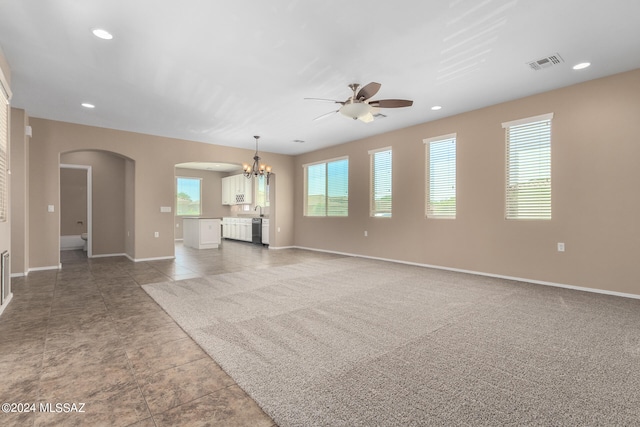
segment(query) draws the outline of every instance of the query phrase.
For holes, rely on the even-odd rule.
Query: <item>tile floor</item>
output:
[[[271,250],[245,243],[225,241],[220,249],[196,250],[176,244],[176,259],[135,263],[123,257],[87,259],[83,251],[65,251],[61,253],[62,270],[56,271],[33,272],[26,277],[12,279],[13,299],[0,318],[0,403],[35,403],[37,412],[0,414],[0,425],[5,426],[192,426],[275,426],[274,422],[235,383],[144,291],[140,285],[293,263],[336,256],[294,249]],[[55,403],[84,404],[83,413],[55,412]],[[41,404],[52,403],[52,412],[39,411]]]

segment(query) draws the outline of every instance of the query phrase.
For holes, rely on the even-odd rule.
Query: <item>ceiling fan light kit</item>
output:
[[[347,103],[340,108],[339,111],[342,114],[355,120],[363,117],[371,112],[371,106],[368,104],[363,102],[361,103]]]
[[[376,82],[371,82],[363,87],[358,91],[360,85],[356,83],[347,86],[354,92],[346,101],[340,101],[321,98],[305,98],[311,100],[318,100],[334,102],[342,105],[338,110],[323,114],[313,120],[317,120],[338,112],[345,116],[355,120],[360,120],[366,123],[373,121],[376,114],[379,114],[379,108],[399,108],[412,106],[413,101],[409,100],[394,99],[376,100],[369,100],[380,90],[381,84]]]

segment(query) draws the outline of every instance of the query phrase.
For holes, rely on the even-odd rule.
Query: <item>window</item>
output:
[[[269,187],[266,183],[266,176],[258,176],[255,180],[255,192],[256,198],[255,202],[256,206],[267,207],[269,206]]]
[[[375,217],[392,217],[392,149],[388,147],[377,150],[373,150],[369,152],[371,160],[371,181],[370,216]]]
[[[348,157],[325,162],[305,165],[305,195],[304,216],[348,216]]]
[[[553,113],[505,123],[501,124],[506,131],[506,219],[551,219],[551,121]]]
[[[193,216],[197,216],[201,215],[201,178],[196,178],[176,177],[176,215],[181,216],[189,215]]]
[[[9,125],[9,102],[10,94],[8,87],[5,83],[4,77],[0,69],[0,223],[8,220],[8,199],[7,195],[8,189],[7,177],[8,159]]]
[[[456,133],[443,136],[425,139],[426,169],[426,185],[425,210],[427,218],[443,218],[456,219]]]

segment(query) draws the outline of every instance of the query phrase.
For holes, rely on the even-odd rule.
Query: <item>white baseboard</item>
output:
[[[127,254],[123,253],[116,253],[112,254],[104,254],[92,255],[91,258],[99,258],[114,257],[123,256],[127,256]]]
[[[640,295],[606,290],[595,288],[582,287],[578,286],[538,280],[503,275],[462,269],[441,266],[428,264],[418,263],[386,258],[367,256],[363,255],[327,250],[298,246],[294,246],[295,248],[319,252],[331,253],[336,254],[355,257],[384,261],[416,266],[458,272],[482,276],[498,278],[547,286],[563,288],[581,291],[608,295],[636,299],[640,299]]]
[[[295,246],[280,246],[278,247],[269,245],[269,249],[279,250],[284,249],[294,249],[298,248],[301,249],[308,249],[306,248]],[[310,248],[307,250],[315,250]]]
[[[28,271],[26,272],[12,273],[10,277],[12,278],[23,277],[27,276],[28,275]]]
[[[175,259],[175,256],[160,257],[150,258],[132,258],[128,255],[125,254],[128,258],[134,262],[142,262],[151,261],[164,260],[168,260]]]
[[[51,266],[39,267],[29,268],[27,275],[29,272],[38,271],[56,270],[60,270],[62,267],[62,265],[60,263],[58,266]]]

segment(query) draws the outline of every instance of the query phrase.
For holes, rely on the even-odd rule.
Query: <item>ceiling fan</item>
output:
[[[360,120],[366,123],[373,121],[375,115],[379,114],[379,108],[396,108],[412,106],[413,100],[392,99],[376,100],[369,100],[380,90],[381,84],[376,82],[372,82],[360,88],[360,84],[354,83],[347,86],[354,92],[347,100],[341,101],[319,98],[304,98],[311,100],[330,101],[341,105],[340,109],[321,115],[313,120],[318,120],[338,112],[346,116],[355,120]]]

